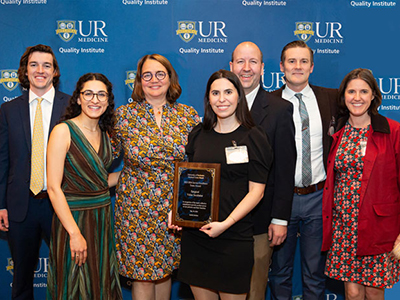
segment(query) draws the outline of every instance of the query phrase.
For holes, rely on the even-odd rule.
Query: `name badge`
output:
[[[367,141],[366,140],[362,140],[360,141],[361,151],[361,156],[365,156],[367,144]]]
[[[237,146],[236,142],[232,140],[233,146],[234,147],[227,147],[225,148],[226,158],[227,164],[238,164],[247,163],[249,162],[248,155],[247,146],[245,145],[241,146]]]

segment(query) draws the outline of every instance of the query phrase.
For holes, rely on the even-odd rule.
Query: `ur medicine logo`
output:
[[[311,22],[296,22],[296,29],[294,32],[295,35],[301,40],[305,42],[307,42],[314,34],[313,27],[313,23]]]
[[[176,31],[176,35],[178,35],[181,39],[187,43],[193,40],[196,35],[197,37],[197,43],[227,43],[228,41],[227,35],[226,35],[224,30],[226,26],[225,22],[221,21],[207,21],[209,22],[201,21],[178,21],[178,28]],[[198,31],[196,28],[198,22]]]
[[[6,271],[8,271],[13,277],[13,271],[14,265],[13,267],[13,262],[12,258],[8,258],[7,261],[8,261],[8,265],[6,267]]]
[[[270,92],[278,89],[285,84],[284,75],[284,73],[277,71],[279,72],[270,72],[269,74],[264,72],[264,73],[261,77],[262,84],[264,89]]]
[[[56,33],[63,41],[68,42],[77,34],[77,31],[75,25],[76,22],[71,20],[60,20],[58,21],[57,22],[57,28]]]
[[[7,70],[1,70],[1,75],[0,82],[8,91],[12,91],[13,90],[17,87],[19,82],[18,78],[18,74],[17,70],[13,70],[9,69]]]
[[[196,26],[196,22],[192,21],[179,21],[178,24],[178,30],[176,30],[176,34],[180,36],[181,39],[187,43],[193,39],[197,34]]]
[[[72,20],[57,20],[57,26],[56,33],[64,42],[68,42],[72,40],[76,35],[79,42],[95,42],[99,43],[108,42],[108,36],[105,31],[106,22],[99,20],[89,20],[85,21],[81,20],[76,21]]]
[[[136,73],[138,71],[134,70],[129,70],[131,71],[126,71],[126,76],[125,85],[126,85],[133,91],[135,81]]]
[[[294,34],[302,41],[307,42],[314,36],[313,42],[317,44],[342,44],[344,39],[341,32],[342,28],[342,24],[339,22],[315,22],[303,21],[301,22],[296,22]]]

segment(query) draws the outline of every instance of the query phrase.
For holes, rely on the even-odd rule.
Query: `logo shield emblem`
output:
[[[126,77],[127,79],[125,81],[125,85],[126,85],[133,91],[135,80],[136,75],[136,71],[132,71],[133,70],[129,71],[126,71]]]
[[[181,39],[187,43],[192,40],[195,35],[197,35],[196,24],[196,22],[192,21],[179,21],[178,24],[178,30],[176,30],[176,34],[180,36]]]
[[[295,35],[301,40],[305,42],[307,42],[314,34],[313,27],[313,23],[311,22],[296,22],[296,29],[294,32]]]
[[[1,75],[0,82],[8,91],[12,91],[13,90],[17,87],[19,82],[18,78],[18,74],[17,70],[1,70]]]
[[[13,269],[14,267],[12,258],[8,258],[7,261],[8,259],[8,264],[6,268],[6,272],[7,270],[12,276],[13,274]]]
[[[68,42],[77,34],[77,31],[75,25],[75,21],[69,20],[59,20],[61,21],[57,21],[57,28],[56,33],[63,41]]]

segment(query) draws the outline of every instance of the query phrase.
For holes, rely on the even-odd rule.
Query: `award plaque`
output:
[[[182,227],[186,227],[199,228],[208,223],[218,220],[219,195],[220,181],[220,164],[200,163],[180,162],[175,164],[174,191],[172,214],[172,224]]]

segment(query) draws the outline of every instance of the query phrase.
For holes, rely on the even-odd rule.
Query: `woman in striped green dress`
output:
[[[115,185],[119,174],[113,173],[109,175],[107,171],[112,162],[111,147],[108,135],[112,130],[114,122],[114,97],[112,93],[112,85],[104,75],[96,73],[88,73],[81,77],[71,98],[65,117],[65,121],[55,127],[49,139],[47,160],[48,192],[56,214],[53,219],[49,263],[47,299],[122,299],[115,249],[113,230],[111,202],[109,192],[109,185]]]

